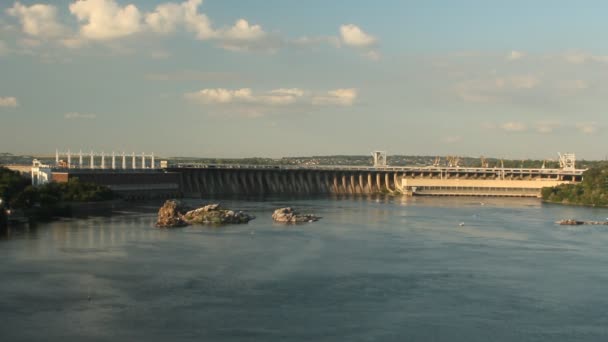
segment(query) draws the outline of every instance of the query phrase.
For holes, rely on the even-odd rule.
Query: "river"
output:
[[[310,198],[221,201],[227,207],[244,210],[258,217],[249,223],[218,228],[197,226],[169,230],[154,228],[155,211],[161,203],[144,204],[108,215],[58,221],[4,232],[0,238],[0,341],[470,341],[608,341],[608,226],[558,226],[553,221],[568,218],[602,221],[608,217],[608,210],[543,204],[534,199],[412,198],[361,197],[357,198]],[[301,225],[275,225],[269,217],[275,208],[289,205],[323,217],[319,222]],[[190,200],[191,204],[207,202]]]

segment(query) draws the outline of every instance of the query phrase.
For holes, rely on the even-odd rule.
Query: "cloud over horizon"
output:
[[[18,102],[16,98],[14,97],[0,97],[0,107],[9,107],[14,108],[18,106]]]
[[[314,93],[297,88],[281,88],[259,93],[255,93],[249,88],[232,89],[216,88],[207,88],[196,92],[192,92],[184,94],[185,99],[196,101],[206,104],[211,104],[218,105],[239,103],[242,104],[257,104],[275,106],[284,106],[299,103],[308,103],[314,105],[328,105],[349,106],[353,105],[358,93],[355,89],[337,89],[328,91],[325,93]]]
[[[268,33],[260,24],[252,23],[244,18],[237,18],[232,25],[215,28],[210,18],[198,10],[203,4],[203,0],[186,0],[182,2],[167,2],[159,4],[153,9],[149,11],[142,10],[132,3],[120,4],[115,0],[76,0],[68,5],[68,13],[74,17],[78,25],[75,29],[59,22],[58,8],[54,5],[41,3],[28,6],[16,1],[5,12],[16,19],[21,23],[21,32],[31,39],[40,39],[73,49],[81,48],[92,43],[107,43],[137,35],[149,35],[168,36],[182,31],[193,34],[196,40],[214,42],[217,47],[230,51],[241,52],[257,51],[273,53],[284,47],[325,45],[338,48],[342,45],[351,47],[364,52],[360,54],[368,59],[377,60],[381,54],[372,48],[376,43],[377,39],[353,24],[339,26],[340,37],[330,35],[326,36],[304,36],[297,38],[287,38],[278,33]]]

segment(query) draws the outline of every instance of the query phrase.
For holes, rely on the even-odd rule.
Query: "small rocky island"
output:
[[[565,219],[555,222],[560,225],[574,225],[572,226],[579,225],[608,225],[608,221],[580,221],[572,219]]]
[[[246,223],[255,218],[255,217],[247,214],[241,211],[236,211],[224,208],[217,204],[209,204],[196,209],[191,209],[187,207],[180,202],[175,200],[167,200],[159,210],[156,226],[162,228],[168,228],[181,227],[196,224],[209,224],[213,225],[232,224],[239,224]]]
[[[319,221],[320,217],[310,214],[301,214],[296,211],[290,207],[283,208],[277,209],[273,212],[272,217],[273,221],[281,223],[299,223],[312,222]]]

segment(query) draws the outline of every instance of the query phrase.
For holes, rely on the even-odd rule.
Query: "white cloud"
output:
[[[238,19],[232,27],[228,29],[223,32],[223,38],[231,40],[241,40],[245,41],[258,40],[264,37],[266,34],[262,28],[258,25],[250,25],[247,20],[243,19]]]
[[[13,108],[18,106],[18,102],[16,98],[14,97],[0,97],[0,107],[13,107]]]
[[[506,59],[512,61],[521,59],[525,57],[527,55],[523,52],[514,50],[507,55]]]
[[[522,132],[527,130],[527,127],[524,123],[520,122],[514,121],[512,122],[507,122],[502,124],[501,127],[504,130],[508,132]]]
[[[202,0],[188,0],[180,4],[176,3],[167,3],[158,5],[154,11],[145,15],[145,23],[148,29],[153,32],[163,34],[167,34],[175,32],[179,28],[183,28],[188,31],[194,33],[197,39],[202,40],[215,40],[219,42],[219,46],[227,50],[236,51],[252,51],[256,50],[275,51],[282,43],[280,37],[268,35],[259,24],[251,24],[245,19],[238,19],[233,26],[222,29],[217,29],[213,28],[212,23],[206,15],[198,12],[198,7],[202,4]]]
[[[145,22],[151,31],[163,34],[167,34],[175,32],[178,28],[181,25],[186,21],[186,17],[188,12],[191,8],[189,3],[197,1],[189,1],[181,4],[173,3],[167,3],[158,5],[154,11],[146,14],[145,17]]]
[[[551,121],[540,121],[536,123],[536,131],[539,133],[546,134],[551,133],[556,129],[562,126],[562,125],[559,121],[555,121],[549,120]]]
[[[323,95],[313,97],[312,102],[316,105],[332,105],[351,106],[357,98],[357,91],[353,87],[348,89],[338,89],[330,91]]]
[[[357,26],[353,24],[349,24],[340,26],[340,34],[342,42],[346,45],[356,47],[368,47],[374,45],[377,41],[375,37],[366,33]]]
[[[295,103],[298,99],[304,96],[304,91],[300,89],[296,88],[291,88],[287,89],[282,87],[281,89],[272,90],[270,93],[261,97],[260,100],[264,103],[275,105],[286,105]]]
[[[141,30],[141,15],[138,9],[135,5],[131,4],[121,7],[113,0],[78,0],[69,6],[70,12],[75,15],[79,22],[83,23],[80,28],[80,33],[83,38],[94,40],[107,40],[119,38],[131,35]]]
[[[203,1],[201,0],[189,0],[181,5],[186,6],[187,10],[185,12],[185,22],[188,29],[196,34],[197,38],[203,40],[208,39],[214,37],[216,33],[212,28],[211,23],[207,16],[203,14],[198,13],[197,9]]]
[[[260,25],[251,25],[246,19],[238,19],[232,27],[218,31],[216,38],[219,42],[221,47],[227,50],[236,51],[259,51],[274,52],[283,45],[283,38],[277,35],[271,35],[265,32]]]
[[[74,119],[96,119],[97,116],[95,114],[74,112],[64,113],[64,119],[69,119],[67,120]]]
[[[576,127],[581,133],[586,134],[592,134],[596,133],[598,129],[597,124],[596,122],[580,122],[575,124]]]
[[[255,93],[249,88],[232,89],[216,88],[212,88],[184,94],[184,98],[210,105],[219,105],[242,104],[258,106],[284,106],[297,104],[304,105],[328,105],[351,106],[357,97],[357,93],[355,89],[338,89],[329,91],[323,94],[314,95],[312,92],[303,90],[298,88],[281,88],[259,93]]]
[[[379,52],[372,48],[377,42],[375,37],[365,32],[355,25],[351,24],[340,26],[340,36],[303,37],[292,40],[275,32],[269,33],[259,24],[250,22],[244,18],[237,19],[232,26],[215,28],[207,15],[199,11],[204,0],[185,0],[181,2],[167,2],[159,4],[151,11],[140,10],[136,5],[114,0],[74,0],[69,6],[69,11],[76,19],[79,25],[77,29],[71,30],[57,21],[57,8],[52,5],[37,4],[28,7],[17,1],[7,12],[21,21],[23,32],[33,37],[51,39],[56,43],[68,48],[80,48],[92,41],[108,42],[139,34],[149,33],[157,35],[169,35],[181,30],[193,33],[198,40],[216,42],[218,47],[232,51],[253,51],[274,52],[285,46],[299,47],[325,44],[335,47],[348,46],[358,49],[363,57],[377,61],[380,57]],[[116,48],[115,45],[107,44],[108,47]],[[166,53],[159,56],[164,59]]]
[[[206,104],[223,104],[238,103],[270,105],[275,105],[279,106],[292,104],[304,96],[304,91],[300,89],[294,88],[286,89],[282,88],[259,94],[254,94],[250,88],[244,88],[232,90],[221,88],[203,89],[197,92],[184,94],[186,99],[199,101]]]
[[[165,3],[157,6],[155,10],[145,15],[145,23],[152,32],[167,34],[175,32],[178,28],[182,27],[189,31],[194,33],[199,40],[206,40],[214,37],[218,34],[212,27],[211,21],[206,15],[198,12],[198,7],[202,4],[202,0],[188,0],[180,4],[176,3]]]
[[[6,11],[9,15],[17,18],[21,24],[23,32],[31,36],[45,38],[54,38],[64,35],[67,31],[65,27],[58,22],[57,17],[57,10],[55,6],[43,4],[36,4],[29,6],[23,5],[17,1],[12,7],[7,9]]]
[[[218,88],[214,89],[203,89],[197,92],[184,94],[186,98],[192,100],[197,100],[207,104],[224,104],[236,102],[247,102],[253,100],[252,92],[250,88],[244,88],[233,90],[226,89],[222,88]]]

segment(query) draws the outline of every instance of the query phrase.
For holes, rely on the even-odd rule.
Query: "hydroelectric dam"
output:
[[[340,195],[391,194],[441,196],[493,196],[516,197],[540,197],[542,188],[555,186],[560,184],[581,182],[583,170],[567,167],[556,169],[507,168],[430,166],[426,167],[408,167],[382,166],[366,167],[344,166],[277,166],[180,164],[165,167],[167,172],[180,174],[180,187],[184,197],[196,197],[220,195],[266,196],[271,195]]]
[[[447,166],[441,166],[439,157],[432,166],[388,166],[386,152],[380,151],[373,152],[373,166],[295,165],[282,166],[226,164],[172,164],[164,160],[158,163],[153,154],[130,155],[123,153],[118,155],[113,152],[109,155],[92,152],[87,156],[80,152],[74,156],[69,151],[61,153],[56,150],[55,165],[44,165],[35,159],[31,170],[32,184],[37,185],[51,181],[66,182],[73,178],[106,186],[127,198],[148,198],[229,196],[324,195],[354,195],[387,194],[413,196],[492,196],[515,197],[540,197],[542,188],[582,181],[584,170],[575,168],[575,154],[560,155],[560,168],[517,168],[489,167],[482,158],[482,167],[459,167],[459,158],[447,157]],[[62,154],[66,159],[59,159]]]

